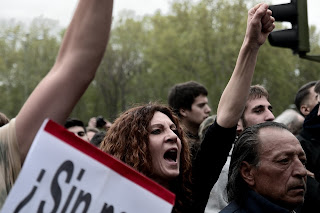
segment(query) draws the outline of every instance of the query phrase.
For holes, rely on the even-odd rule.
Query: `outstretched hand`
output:
[[[249,43],[257,46],[258,47],[262,45],[266,40],[268,36],[272,31],[275,27],[274,21],[275,21],[274,17],[272,17],[272,11],[268,9],[268,5],[264,3],[260,3],[248,11],[248,17],[247,24],[246,39]]]

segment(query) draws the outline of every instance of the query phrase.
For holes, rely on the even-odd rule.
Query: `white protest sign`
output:
[[[1,212],[5,213],[10,212],[20,213],[41,212],[77,212],[100,213],[170,213],[174,204],[175,195],[166,189],[111,156],[106,154],[90,144],[77,137],[63,127],[50,120],[46,120],[40,129],[31,147],[22,169],[14,186],[10,192]]]

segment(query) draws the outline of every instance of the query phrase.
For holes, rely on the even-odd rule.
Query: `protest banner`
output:
[[[79,138],[61,126],[51,120],[46,119],[36,136],[16,182],[11,190],[5,203],[1,211],[2,213],[13,212],[17,213],[24,212],[68,212],[111,213],[115,212],[120,213],[170,213],[174,204],[175,195],[155,182],[118,160]]]

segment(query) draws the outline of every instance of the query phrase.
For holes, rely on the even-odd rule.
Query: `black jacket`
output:
[[[199,150],[193,163],[192,172],[193,183],[192,186],[192,196],[193,202],[192,207],[185,212],[199,213],[203,213],[209,198],[211,190],[214,185],[218,179],[222,169],[226,161],[236,136],[236,126],[232,128],[224,128],[218,125],[219,124],[215,121],[208,129],[202,142]]]
[[[221,209],[220,213],[287,213],[294,212],[283,208],[271,202],[265,198],[255,192],[251,190],[250,192],[249,190],[248,196],[244,205],[240,207],[236,202],[232,202],[226,207],[222,210]]]
[[[297,213],[304,213],[313,212],[313,209],[320,209],[320,183],[319,185],[320,179],[320,116],[317,116],[318,108],[319,108],[319,104],[314,107],[314,108],[311,112],[305,119],[302,130],[297,137],[301,144],[306,154],[307,160],[306,168],[315,174],[315,179],[308,176],[307,183],[307,190],[304,203],[301,207],[301,209],[297,209]]]

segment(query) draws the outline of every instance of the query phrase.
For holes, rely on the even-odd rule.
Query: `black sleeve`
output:
[[[193,177],[192,190],[193,205],[192,212],[204,212],[211,190],[214,185],[218,179],[221,171],[227,159],[228,155],[236,136],[236,126],[232,128],[224,128],[220,126],[216,121],[209,127],[206,133],[192,166],[192,179]]]

